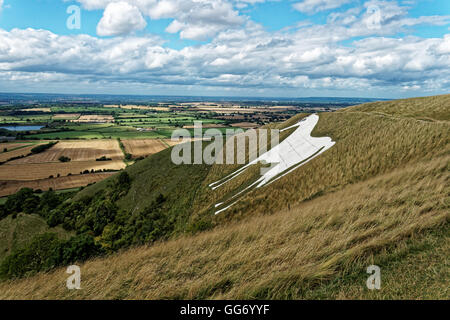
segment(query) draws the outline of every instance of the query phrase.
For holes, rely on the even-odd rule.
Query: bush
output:
[[[127,172],[124,171],[120,173],[118,177],[118,182],[119,186],[126,186],[126,187],[130,185],[131,180]]]
[[[61,162],[70,162],[71,160],[71,158],[65,156],[61,156],[57,159]]]
[[[55,266],[58,259],[60,242],[55,233],[45,233],[47,234],[40,235],[34,238],[28,246],[23,248],[14,250],[12,253],[3,260],[0,266],[0,278],[7,278],[20,277],[32,272],[35,271],[47,270]]]
[[[34,154],[40,153],[45,151],[55,145],[58,142],[51,142],[46,144],[40,145],[39,145],[31,149],[31,153]]]
[[[46,271],[58,266],[72,264],[78,261],[82,262],[91,257],[104,253],[100,246],[96,244],[92,236],[85,234],[75,236],[66,241],[58,239],[57,234],[53,233],[46,233],[35,237],[23,248],[13,250],[11,254],[4,259],[0,265],[0,278],[12,278],[21,277],[35,272]]]
[[[41,197],[39,197],[35,194],[42,193],[41,189],[34,190],[27,188],[23,188],[15,194],[8,196],[7,200],[3,206],[0,206],[0,218],[4,218],[4,217],[22,212],[30,214],[33,213],[37,213],[46,219],[50,211],[56,208],[66,199],[70,196],[70,193],[61,194],[57,194],[51,190],[43,193]]]
[[[110,161],[113,159],[111,158],[107,158],[106,156],[102,156],[102,157],[96,159],[96,161]]]
[[[33,211],[32,210],[31,206],[39,201],[39,197],[35,195],[33,189],[29,188],[23,188],[13,195],[10,195],[5,203],[4,207],[6,212],[10,214],[17,213],[27,210],[27,212]]]

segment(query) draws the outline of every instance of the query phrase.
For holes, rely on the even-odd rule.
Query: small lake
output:
[[[39,130],[44,127],[42,126],[35,125],[32,125],[28,126],[0,126],[0,129],[5,129],[11,131],[30,131]]]

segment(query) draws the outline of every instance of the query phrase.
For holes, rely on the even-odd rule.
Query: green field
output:
[[[0,125],[44,125],[46,126],[37,132],[19,132],[7,133],[16,135],[18,140],[29,139],[35,140],[60,139],[114,139],[118,138],[129,139],[156,138],[170,138],[173,130],[188,126],[193,126],[195,121],[201,121],[205,126],[214,124],[227,127],[234,122],[251,121],[257,122],[259,120],[245,119],[241,118],[234,120],[216,118],[216,114],[212,112],[207,113],[187,108],[173,108],[168,111],[144,109],[123,109],[105,107],[101,104],[83,104],[48,104],[8,106],[0,108]],[[92,123],[76,122],[83,119],[74,118],[72,114],[80,114],[81,117],[98,115],[113,116],[115,123]],[[48,108],[52,112],[32,111],[23,111],[24,108]],[[221,132],[225,132],[225,128],[220,128]],[[58,113],[58,118],[52,118]],[[190,133],[194,131],[189,128]]]

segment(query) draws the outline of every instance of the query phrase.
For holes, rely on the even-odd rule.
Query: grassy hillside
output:
[[[449,96],[441,96],[367,104],[332,113],[321,114],[313,136],[331,136],[337,144],[319,157],[272,184],[249,193],[231,209],[215,217],[212,212],[213,204],[237,190],[254,178],[256,167],[218,191],[212,191],[206,186],[234,170],[236,166],[173,166],[169,159],[170,149],[127,168],[132,181],[128,192],[117,201],[119,208],[139,217],[161,194],[168,199],[162,206],[172,220],[179,214],[178,232],[172,232],[173,239],[148,246],[138,247],[81,264],[83,289],[75,292],[65,289],[64,282],[67,276],[63,268],[29,278],[0,283],[0,298],[99,298],[103,299],[134,298],[156,299],[161,298],[266,298],[270,299],[327,298],[449,298],[448,268],[450,192]],[[370,293],[365,286],[365,268],[371,264],[380,265],[382,272],[382,290]],[[192,235],[182,233],[196,221],[206,221],[213,229]],[[114,180],[112,178],[84,190],[77,199],[101,192]],[[297,119],[291,119],[284,128]]]
[[[314,136],[330,136],[338,143],[329,150],[309,163],[270,185],[254,191],[247,195],[237,204],[218,218],[234,218],[251,214],[263,214],[272,213],[297,203],[339,190],[345,186],[383,174],[411,163],[429,160],[449,153],[450,149],[449,140],[449,122],[428,122],[420,121],[414,118],[396,118],[358,112],[321,113],[319,122],[313,132]],[[230,189],[238,188],[241,181],[235,180],[220,190],[213,192],[206,189],[202,194],[210,196],[201,199],[201,204],[208,200],[211,204],[218,202],[222,195]],[[224,166],[215,166],[205,182],[205,186],[223,176],[225,170]]]
[[[410,99],[403,99],[384,102],[379,102],[367,103],[362,105],[346,108],[343,112],[357,112],[372,113],[380,115],[387,115],[401,117],[409,117],[426,121],[450,121],[450,115],[449,111],[450,103],[450,95],[439,95],[441,96],[422,97]]]
[[[13,217],[12,215],[0,220],[0,261],[15,249],[20,248],[28,242],[35,236],[47,232],[53,232],[58,234],[60,238],[65,239],[69,238],[70,234],[61,227],[49,228],[45,220],[41,217],[35,214],[26,214],[20,213]]]

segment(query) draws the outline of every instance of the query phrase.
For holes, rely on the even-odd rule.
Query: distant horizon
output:
[[[223,99],[232,100],[234,99],[241,100],[245,99],[268,100],[274,99],[279,100],[303,100],[312,99],[316,100],[325,99],[363,100],[373,101],[378,100],[388,100],[407,99],[405,98],[366,97],[362,96],[284,96],[267,96],[235,95],[231,96],[221,95],[192,95],[170,94],[123,94],[117,93],[113,94],[107,93],[76,93],[32,92],[6,92],[0,91],[0,102],[3,95],[10,95],[39,96],[84,97],[96,97],[100,96],[109,97],[138,97],[161,98],[169,99],[172,98],[181,98],[194,99],[199,98],[206,99]],[[419,97],[426,97],[424,96],[416,96]]]

